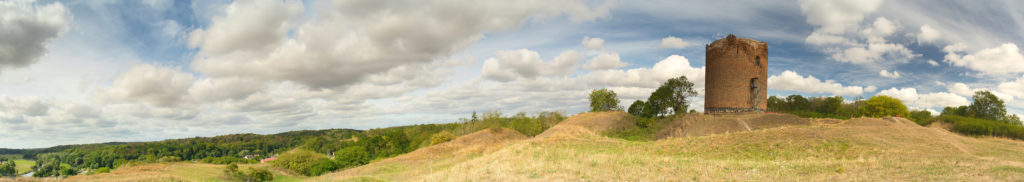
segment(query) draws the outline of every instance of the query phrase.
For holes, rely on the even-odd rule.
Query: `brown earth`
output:
[[[812,123],[807,119],[788,114],[779,114],[775,113],[761,114],[748,113],[746,114],[694,114],[675,119],[662,133],[658,138],[660,139],[674,137],[684,137],[703,136],[726,133],[731,133],[789,126],[794,126],[809,125]]]

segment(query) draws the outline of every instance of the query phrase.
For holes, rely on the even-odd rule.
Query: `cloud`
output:
[[[920,28],[920,32],[921,33],[917,34],[916,38],[919,43],[932,43],[941,38],[941,33],[936,29],[928,25],[922,25]]]
[[[890,72],[889,72],[886,70],[881,70],[879,73],[880,76],[894,79],[898,79],[900,77],[900,73],[896,71]]]
[[[585,36],[581,44],[588,48],[593,50],[597,50],[601,49],[604,43],[604,40],[600,38],[592,38],[588,36],[586,38]]]
[[[591,71],[585,75],[581,76],[587,84],[596,87],[629,87],[656,88],[668,79],[682,76],[686,76],[688,80],[694,83],[694,87],[699,93],[703,93],[706,66],[698,68],[691,66],[689,60],[683,56],[673,55],[662,60],[655,64],[650,68],[637,68],[625,70],[617,69]]]
[[[101,91],[100,99],[122,102],[135,102],[144,103],[150,106],[162,107],[175,106],[185,97],[193,83],[194,79],[191,74],[168,68],[154,66],[146,64],[137,66],[132,68],[127,72],[118,76],[111,87]]]
[[[494,57],[485,60],[481,72],[482,77],[494,80],[503,81],[508,81],[520,78],[534,78],[540,76],[559,76],[571,74],[576,70],[577,64],[581,57],[579,53],[575,51],[567,51],[556,57],[551,61],[543,61],[537,52],[525,49],[498,51]]]
[[[876,95],[887,95],[902,101],[909,106],[921,108],[930,108],[950,106],[958,106],[971,104],[970,103],[967,98],[952,93],[942,92],[923,94],[919,94],[915,88],[892,88],[881,91]]]
[[[37,2],[31,1],[8,1],[0,2],[0,23],[0,70],[25,67],[37,62],[47,52],[47,48],[52,41],[58,37],[69,27],[73,20],[73,17],[68,9],[60,2],[55,2],[47,5],[37,6]]]
[[[799,2],[801,10],[806,17],[809,24],[816,28],[805,38],[805,43],[818,47],[825,53],[830,54],[832,59],[841,62],[865,65],[875,66],[884,60],[893,60],[898,63],[922,56],[898,43],[891,43],[885,39],[900,30],[900,25],[884,17],[877,17],[872,23],[862,27],[861,22],[867,14],[876,10],[882,4],[880,0],[863,1],[851,0],[827,1],[815,1],[803,0]]]
[[[616,53],[601,53],[594,58],[589,60],[587,64],[583,66],[584,69],[591,70],[617,69],[623,67],[627,65],[627,63],[621,61],[619,55]]]
[[[495,1],[480,2],[420,1],[392,2],[335,1],[317,5],[318,18],[306,21],[289,21],[294,14],[291,7],[302,7],[299,2],[266,0],[235,2],[225,10],[227,16],[218,18],[206,29],[201,29],[190,40],[191,45],[199,47],[201,53],[193,63],[192,68],[210,77],[245,77],[268,81],[291,81],[315,88],[339,88],[361,83],[369,76],[409,64],[426,64],[464,49],[483,37],[484,33],[512,29],[526,22],[565,15],[574,21],[587,21],[608,16],[609,3],[592,6],[579,1],[540,2],[534,3]],[[212,32],[234,32],[239,31],[226,36],[213,36]],[[239,28],[236,24],[252,25]],[[248,40],[255,35],[260,37],[255,40]],[[286,32],[295,32],[289,37]],[[222,31],[217,27],[226,27]]]
[[[814,32],[821,32],[824,34],[840,34],[845,33],[850,30],[858,28],[860,23],[865,15],[876,10],[881,4],[882,0],[845,0],[827,1],[805,0],[800,0],[799,3],[801,11],[807,18],[807,23],[818,27]]]
[[[200,101],[207,102],[217,101],[227,99],[242,99],[253,93],[260,91],[262,88],[263,83],[249,79],[233,77],[228,78],[209,79],[209,78],[198,80],[187,90],[188,95]]]
[[[685,41],[680,38],[672,36],[669,36],[662,39],[661,42],[660,46],[664,48],[674,48],[679,49],[687,47],[690,43]]]
[[[927,63],[931,65],[932,66],[939,66],[939,63],[933,60],[927,60]]]
[[[1013,96],[1019,98],[1024,98],[1024,76],[1020,77],[1014,81],[1001,83],[998,85],[998,89],[1002,92]]]
[[[937,82],[938,84],[946,87],[949,92],[959,95],[967,97],[972,97],[976,92],[981,91],[988,91],[999,98],[1007,102],[1013,101],[1015,99],[1013,93],[1012,95],[1012,90],[1006,90],[1001,87],[998,91],[994,89],[990,89],[980,88],[971,89],[967,84],[957,82],[952,84],[948,84],[941,82]],[[1007,88],[1011,88],[1013,87],[1007,84]],[[1010,91],[1005,93],[1001,91]]]
[[[1017,45],[1013,43],[1006,43],[996,47],[988,48],[969,54],[963,54],[967,48],[965,44],[959,43],[944,47],[943,51],[947,53],[944,60],[953,65],[968,68],[982,73],[999,74],[1024,72],[1024,55],[1022,55]]]
[[[210,26],[204,29],[197,29],[190,33],[189,46],[194,48],[198,47],[203,53],[213,55],[227,54],[234,52],[254,52],[271,51],[277,43],[283,41],[289,28],[289,21],[301,12],[303,7],[302,3],[297,1],[265,0],[245,0],[235,2],[225,8],[223,16],[213,17]]]
[[[831,94],[845,96],[853,96],[860,95],[864,93],[865,88],[860,86],[845,86],[832,80],[821,81],[819,79],[809,75],[806,78],[793,71],[787,70],[779,75],[773,75],[768,78],[768,84],[770,89],[786,90],[812,94],[830,93]]]

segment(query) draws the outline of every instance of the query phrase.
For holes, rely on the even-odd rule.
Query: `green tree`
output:
[[[786,98],[786,101],[788,110],[793,111],[809,111],[810,107],[810,105],[809,100],[804,97],[800,95],[791,95]]]
[[[900,116],[907,116],[909,112],[908,111],[906,106],[899,100],[888,96],[882,95],[872,97],[866,101],[865,101],[864,105],[860,107],[860,113],[870,117]]]
[[[606,89],[596,89],[591,92],[589,97],[591,109],[591,112],[599,112],[606,111],[621,110],[621,107],[618,106],[619,102],[616,92]]]
[[[674,113],[685,113],[688,109],[688,98],[697,96],[698,93],[693,88],[694,84],[688,80],[685,76],[679,76],[681,77],[669,79],[662,87],[668,87],[672,94],[668,97],[669,99],[669,106],[672,107]]]
[[[1006,113],[1005,103],[989,91],[976,91],[973,97],[973,101],[968,107],[968,112],[971,117],[999,121],[1005,121]]]
[[[925,126],[932,123],[933,118],[930,111],[925,110],[916,110],[910,112],[908,117],[913,121],[919,124],[920,125]]]
[[[769,111],[773,111],[777,112],[784,111],[788,111],[787,107],[785,106],[787,105],[786,101],[775,96],[770,96],[767,100],[767,106]]]
[[[843,97],[839,96],[835,96],[831,97],[826,97],[822,102],[822,103],[818,109],[818,112],[822,113],[831,114],[837,114],[839,113],[842,106],[844,100]]]
[[[9,177],[13,177],[17,175],[16,166],[15,162],[12,160],[10,161],[0,162],[0,176]]]
[[[635,116],[646,117],[651,117],[649,116],[645,116],[644,110],[646,106],[646,102],[645,102],[642,100],[637,100],[631,104],[627,110],[628,112],[629,113]]]

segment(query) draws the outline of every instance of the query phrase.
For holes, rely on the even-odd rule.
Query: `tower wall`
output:
[[[767,65],[768,47],[766,43],[752,39],[740,38],[730,35],[726,38],[717,40],[706,46],[706,67],[705,90],[705,112],[717,113],[726,112],[754,112],[765,111],[767,107]],[[757,89],[752,89],[752,79],[754,85]]]

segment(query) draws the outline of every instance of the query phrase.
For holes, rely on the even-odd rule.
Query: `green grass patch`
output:
[[[652,141],[656,139],[661,131],[670,124],[673,119],[684,116],[682,115],[677,116],[673,115],[668,117],[660,118],[656,117],[652,118],[641,117],[637,117],[634,125],[623,128],[623,129],[607,131],[603,133],[605,136],[632,141]]]
[[[31,166],[35,165],[35,161],[26,160],[20,159],[16,159],[18,160],[14,160],[16,166],[15,167],[16,170],[18,174],[23,174],[27,173],[31,171]]]

